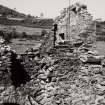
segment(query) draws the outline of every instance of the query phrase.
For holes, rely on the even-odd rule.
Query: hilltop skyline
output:
[[[12,9],[16,8],[16,10],[22,13],[34,15],[32,16],[40,16],[41,13],[45,14],[44,15],[44,17],[49,18],[53,18],[59,15],[61,10],[64,8],[68,7],[69,5],[69,0],[42,0],[44,1],[40,0],[26,0],[28,1],[24,0],[0,0],[0,4]],[[101,20],[105,20],[105,16],[104,14],[105,8],[104,3],[105,5],[105,0],[101,0],[101,3],[100,0],[70,0],[70,4],[74,4],[75,2],[79,2],[83,4],[87,5],[88,11],[93,15],[94,19],[101,18],[103,19]]]

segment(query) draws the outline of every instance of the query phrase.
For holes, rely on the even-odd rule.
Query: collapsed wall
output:
[[[95,40],[96,28],[96,24],[94,20],[93,22],[93,18],[92,15],[88,12],[87,7],[88,6],[81,4],[77,3],[67,8],[64,8],[60,15],[61,16],[56,17],[55,22],[56,23],[58,27],[57,26],[56,39],[56,44],[63,41],[64,43],[64,41],[71,42],[71,43],[75,42],[79,39],[80,39],[87,43],[88,42],[92,42],[93,44]],[[50,32],[48,35],[47,39],[46,37],[42,44],[41,49],[42,53],[45,52],[51,51],[49,49],[53,47],[54,43],[54,32]],[[63,40],[61,35],[64,35]]]
[[[0,85],[5,86],[10,86],[12,85],[16,87],[20,86],[21,84],[25,84],[26,82],[30,80],[29,76],[25,70],[23,65],[21,63],[17,58],[17,54],[14,52],[15,51],[11,49],[10,46],[4,45],[6,44],[1,44],[0,47]]]
[[[63,33],[64,33],[64,40],[67,41],[73,41],[71,40],[75,41],[75,40],[80,38],[79,34],[80,35],[86,33],[88,33],[88,36],[92,35],[90,36],[94,35],[95,31],[95,23],[92,18],[92,16],[87,10],[87,6],[82,4],[77,3],[67,8],[63,8],[65,9],[61,12],[61,15],[56,18],[55,21],[58,25],[57,39],[58,43],[60,41],[60,37],[59,35]]]

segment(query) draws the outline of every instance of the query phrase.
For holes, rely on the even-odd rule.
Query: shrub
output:
[[[27,38],[27,33],[25,32],[22,33],[22,38]]]
[[[41,35],[42,37],[46,35],[47,33],[47,31],[46,30],[42,30],[41,33]]]
[[[5,33],[3,37],[5,38],[3,39],[7,42],[5,43],[9,43],[11,40],[11,36],[7,33]]]

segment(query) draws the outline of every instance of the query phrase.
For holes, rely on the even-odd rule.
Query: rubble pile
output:
[[[59,57],[60,58],[53,58],[55,59],[53,65],[50,65],[48,68],[44,67],[43,68],[39,70],[39,73],[36,79],[32,79],[27,86],[28,89],[30,90],[28,86],[32,89],[28,94],[32,93],[31,94],[31,95],[36,102],[40,105],[65,105],[63,104],[72,105],[92,105],[90,104],[96,105],[100,104],[105,104],[104,99],[104,77],[105,73],[104,72],[104,67],[103,69],[102,65],[98,65],[82,64],[80,60],[75,57],[74,58],[64,57],[63,58]],[[26,86],[24,89],[25,89],[26,92]]]
[[[28,93],[26,94],[31,94],[31,95],[36,102],[40,105],[40,104],[43,105],[58,105],[59,101],[57,97],[61,97],[59,91],[61,85],[63,86],[63,84],[62,85],[61,82],[63,83],[65,81],[65,82],[70,80],[70,76],[74,76],[72,75],[77,72],[77,69],[80,66],[80,62],[76,59],[62,58],[57,59],[59,58],[54,58],[50,57],[52,58],[47,57],[48,58],[51,60],[50,63],[53,63],[51,64],[50,65],[48,60],[47,63],[44,67],[39,69],[38,74],[36,79],[34,74],[33,76],[35,77],[32,80],[24,86],[24,90],[21,90],[21,88],[19,88],[22,93],[24,94]],[[68,81],[67,86],[71,86],[70,85]],[[73,67],[74,64],[77,68],[74,68],[76,67]],[[43,59],[40,61],[43,62]],[[46,57],[45,55],[44,58],[46,58]],[[40,63],[39,67],[41,65]],[[58,96],[55,95],[60,95]],[[24,93],[25,92],[27,93]]]
[[[70,105],[88,105],[86,104],[92,105],[90,104],[96,105],[100,104],[105,104],[104,99],[105,101],[104,96],[104,76],[105,75],[104,73],[101,65],[87,65],[81,66],[81,63],[77,62],[74,63],[78,63],[76,65],[73,63],[75,69],[72,68],[72,66],[66,66],[68,65],[67,62],[70,63],[72,62],[67,60],[62,62],[61,62],[59,66],[57,68],[57,63],[55,69],[53,72],[52,78],[52,82],[48,83],[44,82],[42,82],[41,87],[44,88],[44,90],[42,89],[38,96],[36,96],[36,100],[39,104],[46,105],[56,105],[60,104],[61,105],[65,104]],[[64,64],[65,62],[66,64]],[[78,68],[75,68],[76,67]]]
[[[53,46],[53,40],[54,40],[52,36],[53,34],[52,32],[48,34],[50,35],[46,35],[43,42],[41,47],[36,51],[35,52],[32,48],[29,52],[22,54],[24,55],[17,55],[15,51],[13,51],[10,47],[5,44],[2,43],[0,46],[0,104],[8,104],[12,103],[22,105],[104,105],[105,103],[105,66],[104,68],[105,57],[101,56],[98,56],[95,52],[91,51],[89,46],[93,47],[92,46],[83,42],[75,43],[74,42],[71,46],[71,43],[59,43],[59,45],[57,45]],[[71,15],[73,20],[71,28],[72,34],[78,35],[82,33],[82,34],[86,33],[89,34],[94,32],[92,30],[90,33],[90,26],[94,25],[94,21],[91,25],[88,23],[92,23],[90,14],[86,11],[87,7],[83,5],[76,4],[76,5],[70,8],[72,13]],[[66,13],[67,11],[62,14],[62,18],[58,17],[65,23]],[[97,61],[102,61],[103,59],[102,65],[101,63],[97,63]],[[88,31],[88,27],[89,25],[89,29]],[[73,28],[74,25],[74,30]]]
[[[104,68],[102,65],[90,64],[86,64],[82,63],[77,54],[73,52],[72,55],[67,55],[65,52],[63,56],[56,54],[62,49],[58,50],[56,48],[51,50],[57,50],[55,54],[50,52],[42,55],[41,53],[41,56],[37,55],[31,56],[29,54],[15,58],[17,57],[14,55],[15,61],[16,59],[15,64],[17,64],[17,59],[23,66],[24,70],[29,74],[30,80],[24,83],[23,81],[18,80],[16,80],[20,78],[13,78],[10,77],[14,75],[16,76],[17,75],[12,72],[11,71],[11,67],[13,67],[13,59],[10,59],[12,65],[7,67],[10,68],[10,76],[8,72],[7,74],[9,75],[5,78],[9,80],[5,82],[3,81],[6,79],[3,79],[5,75],[2,76],[2,83],[0,87],[0,103],[13,103],[21,105],[93,105],[101,105],[105,104],[104,99],[105,88],[104,90],[105,83],[105,77],[104,79],[105,72]],[[13,79],[17,82],[21,83],[17,85],[15,84],[14,86],[14,82]],[[9,58],[13,57],[12,53],[11,56],[9,53]],[[14,68],[14,72],[16,70],[17,66]],[[6,63],[6,68],[9,63]],[[18,68],[18,72],[17,70],[16,73],[20,72]],[[7,70],[5,67],[5,69],[2,70]],[[7,84],[8,82],[8,85],[4,85]],[[3,54],[1,57],[2,58]]]

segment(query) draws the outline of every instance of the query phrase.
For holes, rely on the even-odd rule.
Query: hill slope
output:
[[[2,5],[0,5],[0,13],[2,16],[6,16],[11,15],[11,17],[26,17],[26,15],[22,13],[20,13],[14,10],[9,8]]]
[[[12,25],[13,26],[18,25],[26,27],[41,28],[48,28],[46,29],[52,28],[53,24],[53,19],[40,19],[30,15],[26,15],[17,11],[4,6],[0,5],[0,24],[3,25]]]

